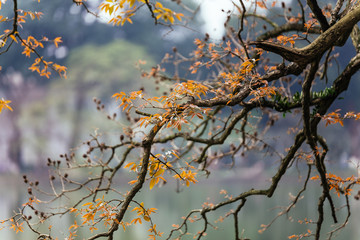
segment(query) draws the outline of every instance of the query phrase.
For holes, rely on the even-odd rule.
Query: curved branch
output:
[[[325,51],[334,46],[342,46],[346,40],[349,36],[352,30],[354,25],[360,20],[360,5],[352,10],[335,24],[329,28],[317,38],[310,44],[305,47],[301,48],[292,48],[269,42],[257,41],[251,42],[248,44],[254,45],[260,48],[277,54],[281,56],[285,59],[289,61],[297,63],[300,65],[306,65],[311,62],[323,55]]]
[[[284,33],[289,32],[295,31],[300,32],[305,32],[313,34],[321,34],[321,29],[318,27],[312,27],[309,29],[306,28],[303,24],[299,23],[287,23],[283,25],[277,27],[272,30],[266,32],[262,34],[256,38],[256,41],[264,41],[269,39],[274,38]]]
[[[331,13],[331,16],[330,25],[332,25],[337,21],[339,17],[339,13],[343,5],[344,0],[338,0],[335,6],[335,7]]]
[[[149,159],[151,154],[151,150],[153,142],[153,140],[158,132],[162,126],[155,125],[150,131],[150,132],[144,139],[142,143],[144,151],[142,159],[142,164],[140,172],[138,178],[138,180],[132,188],[128,193],[124,201],[121,206],[119,213],[118,212],[116,216],[116,220],[111,227],[108,232],[98,234],[88,239],[89,240],[93,240],[102,237],[109,237],[109,240],[113,240],[113,233],[118,230],[120,224],[123,219],[127,210],[129,205],[138,192],[142,189],[143,183],[145,182],[148,169]]]

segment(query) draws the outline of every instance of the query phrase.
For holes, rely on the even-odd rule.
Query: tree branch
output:
[[[307,3],[310,8],[314,14],[316,19],[318,20],[321,26],[322,31],[325,31],[330,27],[327,21],[325,16],[323,15],[322,10],[319,6],[317,2],[317,0],[307,0]]]

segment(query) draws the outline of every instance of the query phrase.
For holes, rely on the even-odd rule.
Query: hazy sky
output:
[[[201,4],[200,11],[200,15],[203,20],[204,18],[204,31],[210,34],[211,38],[217,39],[222,37],[224,34],[224,23],[226,19],[227,15],[226,13],[228,10],[233,11],[234,7],[232,1],[228,0],[193,0],[196,2]]]
[[[220,39],[224,34],[224,23],[226,19],[228,10],[233,11],[237,11],[234,6],[233,2],[240,6],[240,2],[236,0],[230,1],[232,0],[192,0],[201,5],[200,11],[200,15],[204,20],[204,31],[210,34],[211,38],[216,39]],[[293,0],[281,0],[283,1],[277,1],[276,6],[280,8],[281,2],[289,3]],[[244,0],[244,4],[248,7],[256,1]],[[257,8],[257,13],[261,13],[265,11],[260,8]],[[268,1],[270,5],[273,1]]]

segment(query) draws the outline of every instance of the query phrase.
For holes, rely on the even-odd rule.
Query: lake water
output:
[[[238,172],[224,171],[217,176],[213,176],[207,181],[200,179],[199,183],[189,188],[182,187],[180,193],[176,193],[176,183],[169,183],[158,189],[149,190],[145,188],[135,200],[146,202],[144,207],[153,207],[159,209],[153,216],[154,221],[157,225],[157,229],[163,232],[165,237],[173,224],[179,224],[182,216],[186,215],[190,209],[199,208],[205,201],[215,203],[223,201],[225,196],[218,193],[222,188],[234,196],[253,187],[266,187],[270,182],[262,175],[250,179],[239,177]],[[294,176],[288,178],[280,184],[272,199],[260,196],[249,198],[239,217],[240,229],[244,231],[243,236],[252,239],[265,239],[270,240],[287,239],[289,235],[304,233],[309,229],[314,230],[315,225],[299,224],[298,220],[310,219],[317,220],[316,208],[319,195],[321,191],[314,182],[310,182],[305,198],[300,201],[289,215],[290,219],[285,216],[281,217],[272,225],[270,229],[261,234],[257,233],[261,224],[267,224],[281,211],[280,207],[288,205],[291,194],[295,195],[297,190],[302,189],[302,182]],[[0,201],[0,218],[4,219],[12,215],[13,209],[19,208],[28,199],[27,188],[22,182],[22,177],[14,175],[2,175],[0,187],[1,194]],[[360,202],[351,197],[352,209],[351,221],[336,239],[358,240],[360,235],[360,229],[357,222],[360,217]],[[234,239],[233,220],[230,216],[222,222],[217,224],[217,229],[210,229],[205,239],[212,240],[225,239]],[[150,226],[130,226],[126,232],[119,228],[116,239],[137,240],[147,239],[147,230]],[[65,239],[68,233],[68,228],[74,221],[73,216],[56,219],[52,232],[58,234],[59,239]],[[16,234],[12,230],[5,228],[0,231],[0,239],[13,240],[32,240],[37,238],[28,231]],[[325,222],[322,239],[326,239],[325,234],[329,229],[328,225],[333,225],[327,202],[326,209]],[[225,207],[216,213],[208,215],[212,221],[229,212],[232,207]],[[88,229],[79,229],[77,239],[84,239],[88,234]],[[203,225],[196,222],[190,229],[194,232],[199,231]],[[333,195],[338,208],[344,204],[343,200]],[[341,210],[338,215],[341,223],[345,216],[345,211]],[[193,239],[192,235],[182,239]]]

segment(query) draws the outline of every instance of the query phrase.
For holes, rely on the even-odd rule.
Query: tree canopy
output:
[[[337,1],[333,3],[325,1],[295,1],[290,8],[283,2],[268,0],[233,1],[233,10],[225,11],[224,34],[223,39],[215,39],[209,34],[194,39],[194,52],[182,53],[175,47],[156,65],[149,70],[138,67],[143,78],[154,79],[158,95],[143,88],[130,92],[114,90],[113,98],[126,117],[127,124],[123,123],[118,115],[107,112],[109,121],[119,122],[116,140],[107,138],[100,132],[96,132],[80,146],[56,159],[47,159],[47,165],[51,171],[48,191],[39,182],[24,175],[24,181],[28,186],[29,201],[10,218],[1,223],[20,233],[27,227],[40,239],[75,239],[79,229],[87,229],[90,235],[88,239],[114,239],[114,234],[121,229],[127,231],[133,225],[146,225],[149,239],[205,239],[210,228],[216,228],[216,224],[223,221],[232,226],[234,239],[245,239],[239,217],[256,196],[270,198],[277,194],[279,185],[293,169],[299,173],[301,187],[274,219],[290,217],[293,209],[305,195],[310,186],[318,186],[318,202],[312,202],[317,210],[316,218],[299,220],[299,224],[309,224],[307,232],[290,234],[288,239],[301,239],[307,237],[314,239],[334,238],[351,220],[350,197],[360,199],[360,194],[354,190],[360,182],[359,176],[341,176],[329,163],[332,148],[322,133],[335,124],[343,126],[348,119],[360,120],[360,113],[335,108],[360,67],[360,5],[358,0]],[[257,159],[265,164],[271,159],[276,160],[270,179],[260,189],[256,186],[246,191],[228,194],[226,190],[217,189],[224,199],[217,202],[207,202],[189,212],[176,223],[169,223],[173,229],[164,233],[157,226],[155,214],[167,214],[147,204],[146,197],[139,197],[142,190],[146,188],[156,193],[158,187],[176,182],[185,188],[211,177],[211,173],[223,169],[241,168],[246,158]],[[0,1],[0,8],[7,7],[11,10],[0,16],[1,23],[6,29],[0,37],[1,56],[5,56],[16,44],[22,47],[24,56],[33,61],[29,70],[38,73],[40,77],[51,78],[54,72],[65,79],[73,61],[82,61],[85,67],[76,72],[78,80],[86,74],[92,74],[95,82],[102,75],[87,66],[87,60],[97,52],[74,55],[66,67],[44,57],[37,51],[47,44],[59,47],[63,40],[60,35],[49,39],[45,35],[39,38],[26,31],[26,21],[40,21],[44,13],[22,9],[21,3],[16,0]],[[89,6],[90,1],[73,0],[74,5],[97,17],[107,17],[110,24],[117,26],[132,24],[136,15],[143,15],[159,27],[172,31],[180,31],[181,27],[191,29],[201,6],[189,1],[109,0],[99,3],[97,10]],[[52,219],[64,215],[76,217],[65,236],[56,236],[52,231]],[[101,70],[117,72],[107,62],[114,59],[99,59]],[[120,190],[116,181],[126,174],[129,181],[126,190]],[[0,110],[12,110],[11,100],[1,99]],[[286,146],[278,146],[275,132],[281,140],[288,131]],[[272,223],[262,224],[259,232],[271,231]],[[348,59],[335,70],[334,66],[339,58]],[[215,221],[210,217],[218,211],[223,214]],[[324,225],[331,225],[330,232],[323,232]],[[104,109],[100,101],[94,100],[100,109]],[[340,58],[345,47],[347,58]],[[32,4],[50,4],[39,0]],[[110,57],[116,57],[116,51]]]

